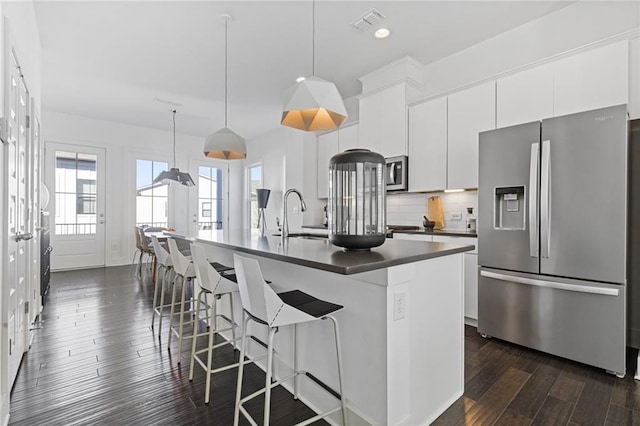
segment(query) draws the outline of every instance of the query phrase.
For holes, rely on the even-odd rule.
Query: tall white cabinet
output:
[[[624,40],[609,45],[559,60],[554,65],[554,116],[558,116],[609,106],[626,103],[628,99],[629,67],[628,40]]]
[[[401,82],[370,94],[361,95],[359,105],[359,139],[366,148],[379,153],[385,157],[391,157],[403,155],[407,155],[407,104],[416,98],[419,92],[417,88],[406,82]]]
[[[495,129],[495,82],[491,81],[453,94],[448,97],[448,153],[447,157],[448,183],[447,187],[451,189],[468,188],[478,188],[478,162],[479,155],[478,132]]]
[[[447,187],[447,98],[443,97],[427,102],[409,108],[409,116],[408,155],[409,159],[408,172],[408,179],[409,191],[434,191],[443,189]]]
[[[498,79],[496,84],[497,102],[497,127],[500,128],[538,120],[553,116],[554,108],[554,66],[552,62],[502,78]]]
[[[497,80],[497,126],[503,127],[615,105],[630,103],[630,110],[635,107],[634,100],[629,97],[630,82],[629,77],[629,40],[624,40],[615,43],[584,52],[501,78]]]

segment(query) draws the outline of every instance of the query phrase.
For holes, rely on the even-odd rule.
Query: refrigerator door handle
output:
[[[543,258],[549,258],[550,254],[550,211],[551,207],[550,192],[550,140],[544,140],[542,143],[541,178],[540,201],[540,217],[541,257]]]
[[[588,286],[542,280],[510,275],[502,274],[484,270],[480,271],[481,276],[498,280],[511,282],[534,286],[584,293],[612,296],[619,296],[619,290],[614,288]]]
[[[530,168],[529,185],[529,230],[530,256],[536,258],[539,256],[539,240],[539,233],[537,209],[538,189],[539,152],[540,148],[539,141],[531,144]]]

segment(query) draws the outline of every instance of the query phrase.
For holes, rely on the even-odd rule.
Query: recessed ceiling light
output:
[[[383,39],[389,36],[391,32],[390,31],[389,29],[385,28],[380,28],[374,32],[374,37],[378,39]]]
[[[307,77],[301,76],[297,78],[296,77],[296,82],[298,83],[307,79],[305,78]]]

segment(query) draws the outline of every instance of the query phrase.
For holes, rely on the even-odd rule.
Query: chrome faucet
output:
[[[287,200],[288,196],[292,193],[296,193],[300,200],[300,207],[302,212],[306,211],[306,204],[302,195],[301,192],[294,188],[293,188],[286,191],[283,197],[283,225],[281,235],[282,239],[288,238],[289,234],[288,220],[287,205]]]

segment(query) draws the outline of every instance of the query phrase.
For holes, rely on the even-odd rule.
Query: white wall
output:
[[[172,147],[173,139],[172,132],[92,119],[45,110],[43,114],[43,134],[45,145],[50,142],[105,148],[106,152],[106,266],[125,264],[130,263],[135,247],[133,228],[135,221],[135,160],[139,158],[166,161],[172,167]],[[171,184],[169,204],[169,223],[180,232],[189,232],[191,223],[189,219],[188,203],[197,201],[197,188],[189,188]],[[202,152],[204,138],[181,134],[176,134],[176,166],[183,171],[188,170],[192,159],[204,159]],[[242,163],[230,161],[229,196],[229,228],[239,227],[241,214],[238,199],[241,195]],[[170,114],[167,110],[167,119],[170,124]]]
[[[452,230],[464,230],[466,224],[467,208],[472,206],[474,215],[477,217],[478,204],[477,197],[477,191],[466,191],[457,193],[443,193],[445,192],[391,194],[387,195],[387,225],[409,225],[422,227],[423,218],[424,214],[428,216],[427,203],[428,198],[436,196],[441,198],[445,225],[445,229]],[[460,219],[458,220],[453,218],[453,213],[460,213]],[[434,220],[430,216],[429,220]]]
[[[581,1],[535,20],[425,66],[423,72],[425,86],[423,95],[431,96],[507,72],[556,55],[636,29],[640,26],[640,2],[588,2]]]

